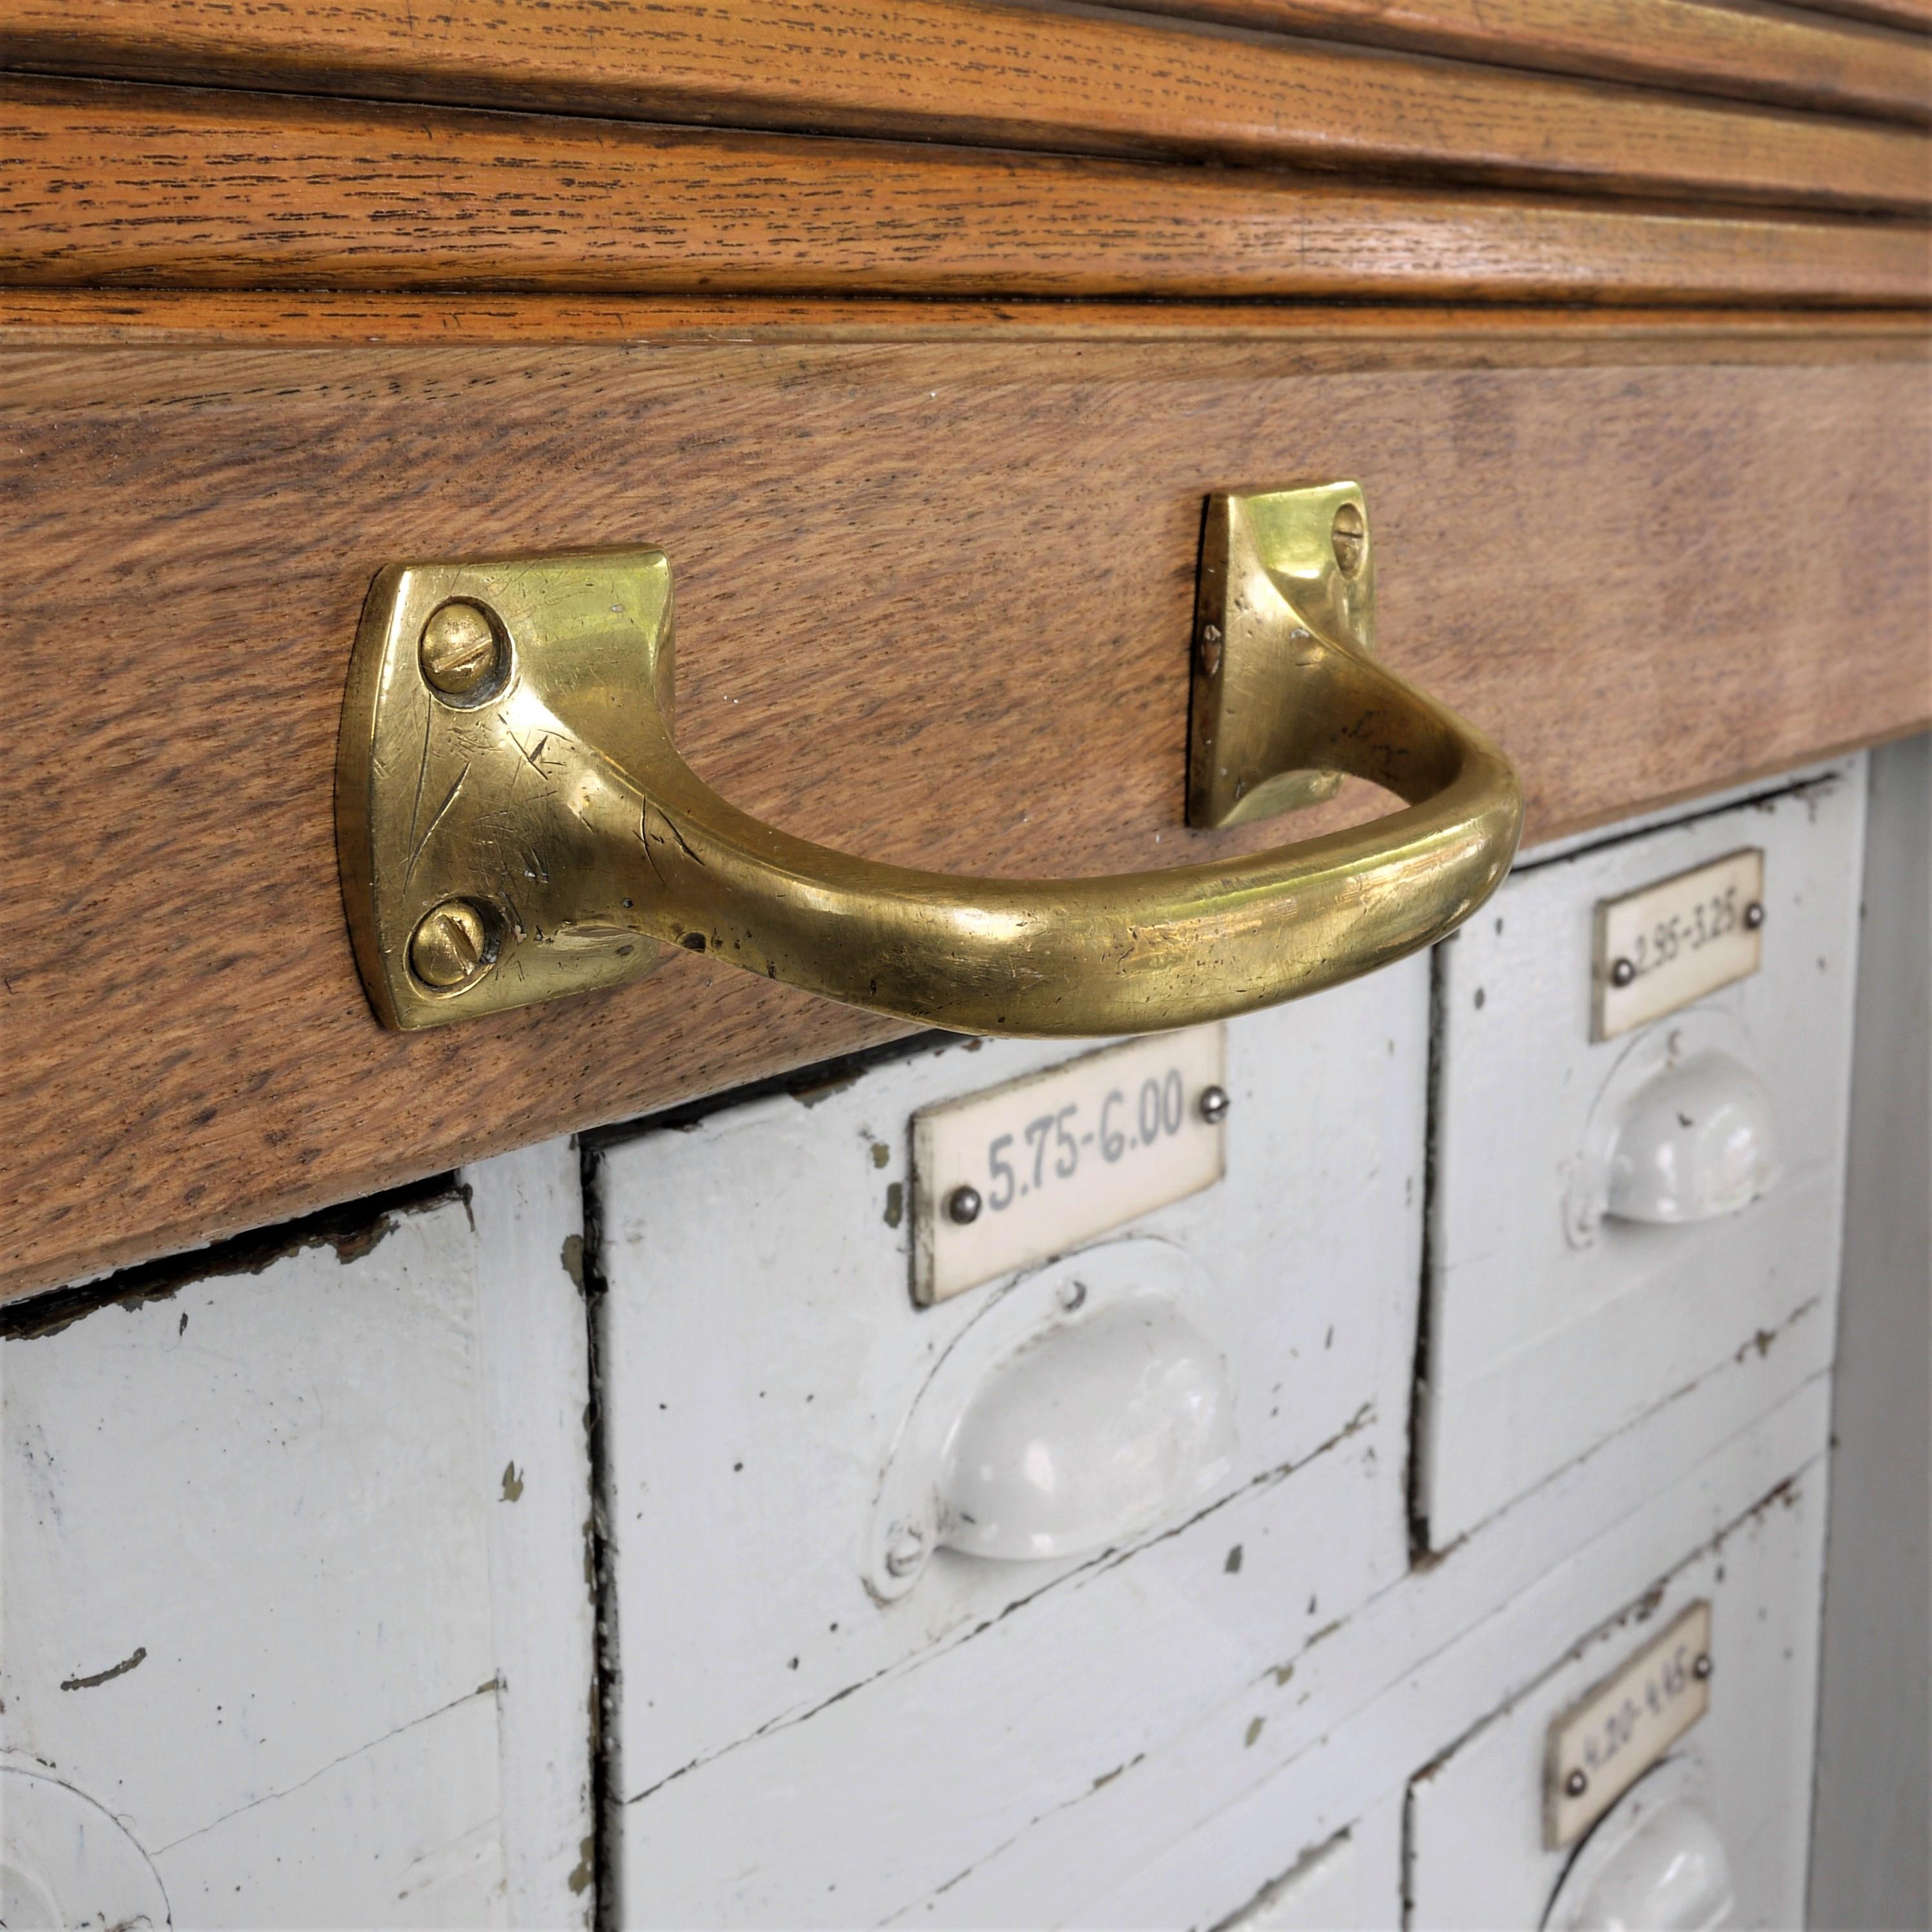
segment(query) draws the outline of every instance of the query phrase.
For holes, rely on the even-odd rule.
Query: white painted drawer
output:
[[[1444,1549],[1507,1502],[1663,1403],[1689,1404],[1702,1419],[1702,1443],[1712,1445],[1831,1360],[1840,1244],[1864,790],[1862,760],[1784,795],[1610,842],[1518,873],[1478,918],[1438,951],[1439,1058],[1418,1498],[1431,1547]],[[1593,939],[1598,905],[1748,848],[1765,854],[1761,967],[1676,1013],[1607,1041],[1592,1042]],[[1632,1119],[1675,1054],[1675,1065],[1723,1082],[1761,1083],[1748,1105],[1767,1110],[1780,1172],[1760,1198],[1712,1219],[1664,1226],[1600,1214],[1606,1136]],[[1674,1118],[1693,1129],[1704,1090]]]
[[[586,1324],[565,1246],[581,1227],[574,1154],[556,1142],[470,1170],[465,1192],[382,1214],[376,1203],[326,1220],[336,1237],[274,1230],[245,1252],[155,1268],[12,1310],[0,1353],[4,1586],[0,1594],[0,1880],[22,1924],[171,1924],[177,1928],[558,1926],[588,1922],[591,1598],[584,1562]]]
[[[608,1148],[601,1157],[603,1391],[617,1681],[613,1693],[621,1916],[627,1924],[946,1923],[951,1882],[1048,1820],[1125,1784],[1159,1793],[1166,1742],[1404,1572],[1408,1557],[1402,1479],[1418,1271],[1427,995],[1426,964],[1417,960],[1333,993],[1229,1026],[1227,1168],[1224,1179],[1051,1267],[920,1310],[908,1295],[908,1122],[913,1111],[1070,1058],[1064,1045],[956,1045],[876,1066],[842,1090],[769,1098]],[[1066,1280],[1161,1256],[1193,1282],[1189,1307],[1220,1350],[1232,1386],[1238,1443],[1226,1476],[1180,1515],[1084,1557],[1002,1562],[941,1550],[903,1597],[881,1602],[866,1580],[881,1478],[920,1392],[994,1322],[1052,1325]],[[1118,1843],[1058,1870],[1062,1888],[1098,1894],[1125,1868]],[[1263,1754],[1236,1724],[1227,1748],[1256,1777],[1291,1743],[1291,1712]]]
[[[1254,1819],[1237,1810],[1192,1833],[1150,1868],[1139,1869],[1071,1922],[1076,1925],[1126,1932],[1138,1928],[1187,1928],[1214,1932],[1392,1932],[1402,1922],[1404,1792],[1398,1785],[1342,1829],[1298,1851],[1291,1836],[1266,1845]],[[1241,1877],[1272,1854],[1274,1870],[1258,1886]]]
[[[1664,1862],[1681,1862],[1672,1877],[1682,1904],[1696,1889],[1692,1862],[1710,1858],[1712,1836],[1728,1872],[1734,1904],[1721,1921],[1726,1926],[1788,1928],[1803,1923],[1821,1564],[1825,1524],[1825,1466],[1822,1455],[1572,1649],[1532,1684],[1472,1730],[1411,1781],[1408,1836],[1408,1924],[1419,1931],[1612,1922],[1587,1916],[1592,1883],[1600,1910],[1611,1885],[1630,1891],[1666,1879]],[[1576,1845],[1551,1850],[1544,1834],[1546,1748],[1551,1725],[1612,1676],[1697,1600],[1710,1604],[1712,1670],[1707,1712]],[[1546,1919],[1560,1882],[1566,1888],[1554,1916]],[[1641,1826],[1651,1828],[1646,1843],[1632,1842]]]

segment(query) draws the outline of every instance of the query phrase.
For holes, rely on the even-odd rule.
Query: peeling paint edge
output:
[[[0,1306],[0,1341],[49,1337],[111,1305],[131,1310],[170,1298],[196,1282],[231,1275],[260,1274],[275,1263],[310,1248],[330,1246],[344,1264],[363,1258],[395,1230],[400,1217],[457,1200],[468,1206],[469,1191],[453,1170],[190,1251],[128,1267],[84,1285],[54,1289]]]

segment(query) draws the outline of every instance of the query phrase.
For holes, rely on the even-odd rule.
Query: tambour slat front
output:
[[[1926,230],[1905,221],[1676,210],[1633,202],[1331,184],[1256,171],[1175,168],[902,143],[701,133],[572,118],[333,104],[116,86],[15,82],[0,93],[12,130],[0,174],[0,275],[28,284],[432,287],[456,282],[562,290],[1365,298],[1897,303],[1923,298],[1928,269]]]
[[[684,1],[639,10],[453,0],[427,28],[409,0],[380,0],[365,8],[250,11],[181,0],[130,34],[128,8],[99,0],[66,8],[39,0],[14,10],[0,42],[0,64],[160,80],[771,130],[892,135],[1100,155],[1182,155],[1258,165],[1823,207],[1922,209],[1932,193],[1932,151],[1916,132],[1840,116],[1870,102],[1838,99],[1814,83],[1794,104],[1828,111],[1802,115],[1641,88],[1336,45],[960,0],[822,0],[801,8],[764,0]],[[1792,26],[1676,0],[1651,0],[1667,28],[1778,48],[1785,68],[1809,76],[1856,53],[1889,88],[1878,103],[1922,119],[1932,112],[1932,50],[1904,37]],[[1628,22],[1609,34],[1600,23],[1594,38],[1650,46]],[[242,118],[235,137],[259,146],[274,137]]]
[[[1742,8],[1717,0],[1132,0],[1136,10],[1483,61],[1500,66],[1642,82],[1692,94],[1767,100],[1841,112],[1869,113],[1922,124],[1932,116],[1932,52],[1923,36],[1932,16],[1921,0],[1879,0],[1862,16],[1852,7],[1830,18],[1818,0],[1809,9]]]

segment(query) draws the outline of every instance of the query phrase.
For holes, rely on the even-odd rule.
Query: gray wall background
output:
[[[1834,1411],[1834,1452],[1824,1604],[1818,1766],[1810,1886],[1810,1919],[1820,1928],[1924,1928],[1932,1922],[1932,1709],[1928,1707],[1932,1660],[1932,740],[1922,736],[1881,748],[1871,760],[1843,1284]]]

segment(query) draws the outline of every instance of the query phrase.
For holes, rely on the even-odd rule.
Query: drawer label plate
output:
[[[1224,1172],[1225,1110],[1202,1106],[1210,1089],[1225,1089],[1225,1028],[1217,1024],[1103,1049],[980,1094],[924,1109],[913,1115],[913,1235],[914,1298],[927,1305],[1064,1252],[1081,1242],[1212,1184]]]
[[[1544,1835],[1550,1850],[1562,1849],[1575,1841],[1706,1712],[1708,1706],[1711,1666],[1711,1606],[1706,1599],[1688,1606],[1662,1634],[1550,1725],[1546,1756]]]
[[[1593,1038],[1605,1041],[1671,1012],[1758,970],[1761,958],[1764,857],[1762,849],[1748,848],[1597,906],[1593,967]]]

